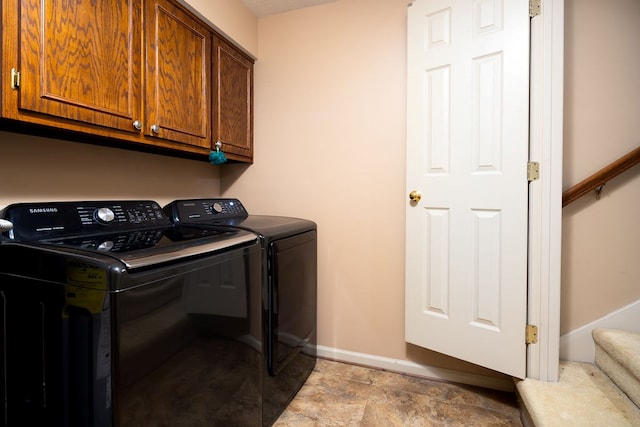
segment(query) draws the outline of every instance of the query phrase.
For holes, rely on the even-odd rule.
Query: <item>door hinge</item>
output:
[[[20,88],[20,72],[18,71],[14,68],[12,68],[11,71],[11,89],[15,90]]]
[[[532,18],[540,15],[541,9],[541,0],[529,0],[529,12],[530,18]]]
[[[528,162],[527,165],[527,178],[529,182],[531,182],[540,179],[539,162]]]
[[[534,325],[527,324],[526,326],[525,339],[525,343],[528,344],[533,344],[537,343],[538,339],[538,327]]]

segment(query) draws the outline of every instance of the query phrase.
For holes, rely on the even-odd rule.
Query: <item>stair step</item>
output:
[[[548,382],[535,380],[529,378],[518,382],[516,387],[523,405],[523,409],[525,425],[533,425],[537,427],[564,427],[605,426],[609,427],[640,426],[640,409],[594,364],[579,362],[570,362],[560,361],[560,377],[558,382]]]
[[[626,393],[633,402],[640,407],[640,334],[631,332],[614,329],[594,329],[592,334],[595,344],[595,363],[622,391]]]

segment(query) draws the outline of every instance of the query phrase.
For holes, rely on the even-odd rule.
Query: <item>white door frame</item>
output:
[[[538,326],[538,343],[527,346],[527,377],[547,381],[557,382],[559,375],[560,303],[562,215],[563,113],[564,12],[564,0],[541,0],[541,14],[531,20],[531,126],[530,160],[540,162],[540,179],[530,183],[529,258],[528,323]]]

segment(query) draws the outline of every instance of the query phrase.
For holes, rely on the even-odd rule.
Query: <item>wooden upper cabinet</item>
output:
[[[205,25],[166,0],[154,0],[146,2],[145,34],[146,40],[146,94],[145,102],[146,108],[144,132],[148,135],[210,149],[211,145],[211,47],[212,33]]]
[[[142,118],[141,103],[141,0],[91,0],[59,1],[21,0],[16,8],[5,3],[3,13],[20,13],[17,28],[20,43],[14,67],[20,72],[20,87],[12,94],[7,91],[6,96],[13,96],[18,110],[11,112],[16,114],[33,112],[134,133],[139,133],[132,123]],[[3,61],[5,73],[10,61]],[[14,28],[4,26],[3,33]],[[2,34],[6,41],[11,34]],[[2,2],[17,5],[17,1]]]
[[[216,35],[214,39],[214,66],[215,70],[214,83],[214,144],[217,140],[222,143],[222,150],[230,159],[247,162],[253,162],[253,61],[231,45]]]
[[[230,160],[251,162],[253,157],[253,90],[253,60],[218,36],[212,28],[174,0],[3,0],[0,10],[2,17],[1,81],[0,92],[3,118],[77,132],[80,136],[99,135],[104,143],[123,141],[206,156],[219,140],[224,144],[222,149]]]

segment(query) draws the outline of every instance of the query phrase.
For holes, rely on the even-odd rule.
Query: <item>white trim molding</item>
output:
[[[514,382],[510,379],[504,379],[477,374],[461,372],[453,370],[418,364],[413,362],[368,354],[349,351],[319,345],[316,347],[318,357],[335,361],[359,365],[367,367],[436,380],[476,386],[505,391],[515,391]]]
[[[595,345],[592,336],[593,329],[602,328],[620,329],[636,333],[640,333],[640,300],[636,301],[592,322],[565,334],[560,337],[560,360],[595,363]]]
[[[540,179],[530,183],[529,267],[528,323],[538,326],[538,343],[529,345],[527,352],[527,377],[544,381],[557,381],[559,376],[560,288],[562,205],[563,104],[564,20],[564,0],[542,0],[541,14],[531,19],[531,111],[530,160],[540,163]]]

